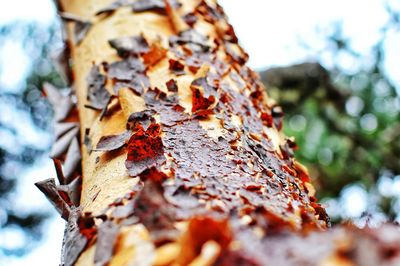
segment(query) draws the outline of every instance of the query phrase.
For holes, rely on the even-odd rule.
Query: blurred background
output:
[[[259,72],[271,95],[281,104],[285,112],[285,135],[295,136],[298,149],[295,156],[309,168],[320,199],[325,205],[334,223],[350,220],[360,226],[375,226],[387,221],[400,222],[400,1],[389,0],[349,1],[342,0],[264,1],[251,0],[245,1],[220,0],[243,46],[250,54],[249,65]],[[52,140],[52,110],[42,93],[42,84],[47,81],[61,87],[67,86],[57,72],[52,59],[62,48],[61,28],[52,0],[14,0],[4,2],[0,11],[0,265],[58,265],[64,226],[64,222],[32,183],[56,175],[48,155]]]

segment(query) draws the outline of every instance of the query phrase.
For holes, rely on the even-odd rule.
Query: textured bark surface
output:
[[[222,10],[214,1],[136,1],[132,3],[92,0],[67,0],[59,2],[67,28],[72,61],[73,85],[79,112],[82,167],[69,167],[69,176],[83,176],[80,204],[76,202],[77,182],[63,176],[60,163],[56,163],[61,187],[48,180],[37,185],[48,193],[56,206],[68,221],[63,250],[63,265],[300,265],[297,263],[331,265],[339,260],[345,264],[358,260],[357,256],[343,255],[340,250],[349,250],[359,242],[349,243],[360,233],[351,227],[323,233],[330,223],[324,209],[316,202],[306,169],[293,158],[294,142],[280,134],[283,113],[268,96],[257,75],[245,65],[248,56],[237,43],[237,39]],[[65,153],[66,147],[77,147],[73,137],[63,141],[61,136],[56,144],[62,142],[55,157],[64,162],[64,167],[81,156]],[[78,118],[71,106],[58,124],[63,129]],[[321,240],[328,241],[318,253],[309,248],[297,249],[305,241],[312,248]]]

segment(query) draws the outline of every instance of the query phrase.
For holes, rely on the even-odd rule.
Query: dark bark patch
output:
[[[72,180],[73,174],[79,170],[81,159],[81,155],[79,142],[77,138],[75,137],[71,142],[67,151],[64,163],[64,174],[66,182],[67,183],[71,182]]]
[[[81,234],[85,236],[87,239],[91,239],[92,237],[96,235],[97,229],[95,223],[95,217],[90,214],[92,213],[84,213],[78,217],[77,222],[78,227]]]
[[[111,151],[116,150],[124,146],[132,134],[130,130],[128,130],[118,135],[114,135],[102,136],[96,146],[95,151]]]
[[[224,36],[224,40],[228,41],[232,43],[238,43],[238,39],[235,32],[233,27],[232,25],[228,25],[228,29],[225,32]]]
[[[126,167],[130,176],[137,176],[144,172],[144,171],[153,167],[158,167],[162,165],[166,160],[163,154],[163,144],[160,136],[161,132],[160,125],[153,123],[145,130],[143,128],[139,128],[131,137],[128,142],[128,152],[127,159],[125,163]]]
[[[211,48],[208,42],[208,38],[200,33],[194,29],[190,29],[185,31],[181,32],[177,35],[171,36],[169,40],[169,41],[172,47],[173,46],[177,44],[180,45],[186,45],[195,53],[201,53],[208,52]]]
[[[134,200],[131,200],[126,203],[128,204],[116,206],[114,210],[112,211],[111,216],[112,217],[115,219],[125,219],[134,215],[134,204],[135,204]]]
[[[56,122],[61,121],[67,118],[74,106],[74,105],[69,96],[64,96],[59,89],[49,83],[45,82],[43,85],[43,89],[48,100],[52,106],[54,111],[54,118]]]
[[[127,36],[109,40],[109,42],[110,46],[116,50],[119,56],[124,57],[126,57],[130,55],[139,55],[145,53],[149,51],[149,46],[147,41],[142,35],[139,35],[135,36]]]
[[[285,141],[284,143],[280,145],[280,149],[284,160],[288,160],[289,158],[293,158],[294,154],[294,151],[297,147],[296,143],[290,139],[285,139]]]
[[[220,20],[224,19],[225,17],[224,13],[221,7],[217,5],[215,8],[208,5],[206,1],[201,1],[199,5],[195,9],[197,13],[201,14],[206,21],[213,24]]]
[[[187,120],[190,118],[188,114],[184,112],[185,108],[178,104],[178,98],[176,93],[174,91],[172,94],[168,95],[161,91],[157,87],[153,90],[148,90],[145,95],[145,101],[147,106],[152,110],[156,112],[160,115],[160,123],[164,126],[172,126],[176,124]]]
[[[120,228],[121,227],[109,219],[98,226],[98,231],[96,243],[96,248],[94,258],[94,262],[96,266],[102,266],[107,265],[113,256],[114,246],[117,240],[117,238]]]
[[[143,60],[144,64],[148,67],[150,67],[156,64],[164,58],[165,58],[167,54],[167,50],[164,48],[163,48],[161,44],[157,42],[153,43],[152,43],[150,47],[150,50],[142,55]]]
[[[128,88],[132,90],[136,95],[142,95],[145,89],[150,87],[150,83],[148,78],[145,74],[137,73],[131,80],[127,81],[116,81],[114,86],[113,88],[114,92],[118,94],[118,91],[122,88]]]
[[[215,92],[216,90],[208,84],[206,78],[198,78],[192,82],[190,87],[192,91],[192,112],[197,114],[198,115],[203,115],[208,114],[212,112],[212,110],[209,110],[212,105],[216,102]]]
[[[92,151],[92,145],[90,135],[89,137],[90,132],[90,128],[86,128],[85,131],[83,143],[86,147],[86,148],[89,153],[89,155]]]
[[[115,62],[111,64],[107,67],[108,71],[107,72],[107,77],[110,78],[115,78],[115,79],[128,81],[132,79],[136,74],[137,73],[144,73],[145,69],[145,68],[142,62],[137,58],[133,57],[130,57],[124,60]]]
[[[165,1],[161,0],[136,0],[135,2],[131,4],[132,8],[133,11],[137,13],[150,11],[151,12],[155,12],[164,15],[166,14],[166,8]],[[176,0],[172,0],[174,1],[169,1],[169,4],[174,8],[178,8],[182,5]]]
[[[251,266],[261,266],[261,264],[253,258],[252,258],[250,254],[248,254],[242,250],[227,250],[220,255],[215,263],[215,266],[228,266],[232,265]]]
[[[74,40],[76,45],[79,45],[86,35],[90,29],[92,25],[92,23],[91,22],[73,14],[72,14],[64,12],[60,13],[61,18],[65,20],[66,21],[75,23],[74,24]]]
[[[260,117],[263,122],[264,125],[268,127],[272,127],[273,125],[273,119],[272,115],[266,112],[262,112]]]
[[[244,65],[247,61],[248,59],[248,55],[238,44],[229,42],[226,41],[225,43],[226,53],[230,56],[232,60],[240,65]]]
[[[192,88],[192,112],[197,114],[200,116],[206,115],[212,112],[209,108],[215,101],[215,98],[212,94],[208,97],[204,97],[203,93],[197,88]]]
[[[70,145],[71,141],[79,134],[79,127],[75,127],[73,128],[63,135],[54,143],[50,152],[50,157],[55,158],[57,158],[63,155]]]
[[[144,111],[136,112],[132,113],[129,117],[127,123],[127,128],[132,130],[135,131],[141,129],[141,128],[146,131],[151,124],[155,122],[155,118],[154,120],[153,116],[155,113],[155,111],[149,109]]]
[[[160,123],[164,126],[173,126],[181,122],[185,121],[189,119],[189,115],[184,112],[185,108],[178,104],[174,104],[176,105],[169,106],[165,106],[160,108],[160,117],[161,115]]]
[[[87,99],[90,103],[88,107],[98,110],[104,109],[108,104],[111,97],[110,93],[105,89],[106,77],[101,74],[98,66],[92,66],[91,70],[87,78],[88,87],[87,94]]]
[[[186,243],[188,248],[192,249],[196,254],[200,254],[202,246],[208,241],[212,240],[218,243],[223,251],[227,248],[233,238],[232,233],[229,227],[228,219],[220,219],[214,218],[210,216],[203,216],[201,217],[196,217],[192,218],[189,222],[187,233],[188,238]],[[207,230],[203,229],[207,228]]]
[[[71,53],[70,48],[68,43],[64,43],[64,46],[57,53],[52,56],[51,57],[53,62],[54,62],[57,73],[59,73],[67,85],[71,85],[72,81],[73,81],[72,70],[70,64]]]
[[[45,194],[48,199],[53,205],[56,209],[61,215],[64,219],[68,219],[71,210],[67,203],[65,202],[58,192],[57,189],[54,179],[50,178],[36,183],[35,184],[41,192]]]
[[[183,19],[187,25],[188,24],[192,29],[195,23],[196,23],[198,19],[196,15],[192,12],[190,12],[186,14],[183,17]]]
[[[168,91],[173,92],[177,92],[178,90],[178,88],[176,80],[172,79],[170,79],[170,80],[166,82],[166,84]]]
[[[73,266],[87,245],[88,240],[85,236],[81,234],[77,222],[80,215],[80,209],[74,208],[71,214],[67,224],[64,236],[62,254],[62,261],[61,265],[68,266]]]
[[[166,8],[165,4],[163,0],[136,0],[132,5],[132,9],[133,11],[138,13],[141,12],[149,11],[158,12],[164,14],[166,13],[165,8]]]
[[[177,75],[181,75],[185,74],[184,68],[184,64],[178,60],[173,59],[169,59],[169,67],[170,71]]]
[[[162,242],[173,239],[177,236],[177,232],[173,224],[176,220],[174,208],[164,198],[162,186],[155,176],[154,180],[150,178],[145,181],[144,188],[138,195],[135,206],[135,212],[141,223],[150,231],[153,241],[158,242]],[[154,176],[158,174],[153,173]]]
[[[60,160],[55,158],[53,158],[53,161],[56,173],[57,178],[60,184],[62,185],[67,183],[62,168],[62,164]]]
[[[55,139],[58,139],[66,133],[74,128],[79,128],[79,123],[75,122],[61,122],[59,123],[55,123],[54,128],[54,135]]]
[[[283,120],[284,114],[282,108],[279,106],[275,106],[271,108],[271,113],[275,127],[279,130],[281,130],[283,124]]]
[[[114,79],[114,92],[118,93],[119,89],[127,87],[133,90],[136,94],[141,95],[146,88],[150,87],[150,82],[145,72],[145,67],[141,60],[137,58],[133,57],[129,57],[123,60],[115,62],[111,64],[107,67],[107,77]]]
[[[57,186],[57,190],[60,195],[69,206],[75,205],[73,206],[78,207],[80,204],[81,184],[81,178],[82,177],[78,176],[68,184],[64,185]]]
[[[99,10],[94,14],[97,16],[102,15],[106,17],[107,17],[111,15],[119,8],[123,6],[125,6],[129,4],[129,0],[116,0],[108,6]]]

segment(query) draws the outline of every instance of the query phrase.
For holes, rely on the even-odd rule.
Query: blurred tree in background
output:
[[[50,141],[47,141],[51,127],[52,110],[50,105],[45,98],[41,90],[43,83],[47,81],[54,84],[63,85],[59,76],[56,72],[50,58],[50,47],[54,47],[55,43],[60,42],[60,34],[56,31],[56,26],[48,28],[38,24],[28,24],[24,21],[0,26],[0,51],[2,55],[2,61],[0,65],[0,158],[0,257],[12,255],[21,256],[35,246],[41,235],[42,229],[42,221],[49,215],[45,210],[38,212],[21,208],[16,203],[21,195],[16,195],[16,186],[33,186],[33,181],[26,183],[22,181],[22,176],[28,167],[34,165],[39,156],[47,153],[50,147]],[[27,66],[23,62],[18,68],[18,60],[24,61],[18,56],[16,49],[23,49],[28,57]],[[26,78],[21,82],[13,83],[13,77],[25,74],[23,69],[27,69]],[[22,200],[29,201],[29,196]]]
[[[335,30],[326,40],[326,49],[338,60],[343,54],[361,62],[362,67],[353,73],[345,72],[339,64],[329,69],[324,68],[320,63],[312,62],[277,68],[271,68],[260,73],[269,90],[269,94],[276,99],[285,111],[285,135],[295,136],[299,149],[295,157],[308,166],[321,199],[329,205],[329,213],[335,222],[345,219],[351,219],[362,224],[368,221],[400,220],[400,111],[399,84],[393,84],[381,66],[385,56],[385,45],[386,33],[390,31],[400,32],[400,13],[387,6],[387,11],[390,18],[381,30],[381,37],[374,47],[368,59],[353,51],[349,44],[350,40],[344,36],[340,23],[334,26]],[[44,155],[49,151],[51,136],[51,126],[52,111],[41,90],[43,83],[47,81],[59,87],[66,86],[56,72],[51,57],[55,47],[62,44],[59,24],[49,27],[38,24],[20,22],[0,26],[0,53],[4,59],[0,62],[0,244],[0,256],[21,255],[30,250],[40,238],[44,220],[48,215],[46,210],[34,212],[20,209],[14,202],[16,195],[15,189],[19,185],[29,186],[34,184],[20,182],[25,169],[35,164],[40,155]],[[9,67],[15,61],[19,61],[12,52],[15,47],[20,47],[28,56],[26,79],[21,83],[9,85],[5,84],[17,69]],[[348,196],[350,191],[363,195],[361,213],[355,215],[348,212],[354,202]],[[23,235],[23,242],[11,245],[2,240],[10,232]]]
[[[340,24],[334,25],[335,29],[327,41],[327,46],[337,62],[343,53],[361,62],[361,68],[354,74],[348,74],[337,65],[328,71],[317,62],[309,62],[286,67],[272,68],[260,73],[263,81],[269,89],[269,93],[276,99],[283,108],[286,115],[284,129],[286,135],[295,137],[300,148],[295,156],[308,166],[317,188],[319,198],[331,205],[340,205],[329,199],[341,197],[344,187],[353,185],[369,194],[364,213],[358,219],[400,221],[400,88],[393,85],[383,68],[383,61],[386,55],[384,47],[387,32],[392,31],[400,32],[400,13],[386,6],[390,19],[381,29],[381,38],[374,46],[369,57],[364,59],[348,45],[351,40],[345,38]],[[349,217],[339,210],[331,215],[336,222]]]

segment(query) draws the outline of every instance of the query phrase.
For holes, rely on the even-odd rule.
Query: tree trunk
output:
[[[69,166],[81,156],[72,155],[72,136],[54,156],[64,162],[64,175],[57,159],[56,164],[61,185],[57,186],[49,180],[37,185],[47,192],[68,223],[64,240],[62,265],[286,265],[331,263],[356,261],[345,253],[353,244],[348,234],[342,233],[353,228],[322,233],[330,225],[324,209],[317,202],[306,169],[293,158],[294,142],[281,134],[283,112],[268,96],[257,75],[245,65],[248,56],[237,43],[237,39],[222,10],[214,1],[187,0],[183,1],[138,0],[133,3],[92,0],[62,0],[58,5],[66,22],[69,47],[71,52],[73,85],[79,112],[82,168]],[[77,118],[71,107],[65,116],[59,119],[58,127],[65,127]],[[82,177],[80,204],[77,200],[78,182],[80,172]],[[318,242],[324,239],[327,244],[317,248]],[[306,241],[306,248],[298,249]],[[316,232],[307,236],[302,235],[308,232]],[[337,237],[341,241],[332,243]]]

